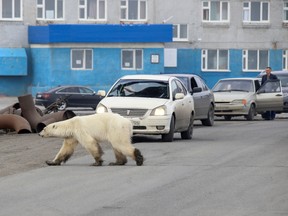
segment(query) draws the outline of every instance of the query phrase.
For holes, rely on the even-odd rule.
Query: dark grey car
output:
[[[215,106],[214,101],[214,95],[213,93],[206,84],[204,80],[199,76],[194,74],[170,74],[168,75],[174,76],[181,80],[188,90],[192,95],[194,100],[195,114],[195,120],[201,120],[202,124],[205,126],[212,126],[214,123],[214,110]]]

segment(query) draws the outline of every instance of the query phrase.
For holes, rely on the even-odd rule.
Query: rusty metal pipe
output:
[[[20,104],[18,103],[16,103],[12,105],[7,107],[0,110],[0,114],[14,114],[16,110],[20,108]]]
[[[18,115],[12,114],[1,114],[0,117],[0,129],[11,129],[15,130],[18,134],[30,133],[32,132],[31,127],[28,121],[24,118]]]
[[[49,124],[51,123],[60,121],[65,120],[71,118],[72,118],[77,115],[72,111],[70,110],[65,110],[67,111],[62,111],[54,113],[47,114],[42,117],[42,121],[41,122],[37,124],[36,131],[38,133],[40,133],[43,129],[45,127]]]
[[[32,131],[39,132],[48,124],[59,121],[65,120],[69,118],[71,118],[75,116],[74,112],[69,110],[53,113],[47,114],[42,116],[38,113],[33,100],[32,95],[28,94],[30,95],[25,95],[18,97],[22,113],[21,115],[25,118],[27,119],[31,126],[32,130]]]

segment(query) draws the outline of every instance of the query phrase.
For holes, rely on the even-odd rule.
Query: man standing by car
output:
[[[266,67],[265,70],[266,74],[262,76],[261,85],[261,86],[265,84],[264,83],[268,80],[276,80],[278,79],[277,76],[271,73],[272,70],[271,67]],[[266,120],[274,120],[276,116],[276,115],[275,111],[266,111],[266,112],[262,114],[262,118],[264,118]]]
[[[262,78],[261,85],[262,85],[268,80],[276,80],[278,79],[277,76],[271,73],[272,70],[271,67],[266,67],[265,70],[266,74],[262,76]]]

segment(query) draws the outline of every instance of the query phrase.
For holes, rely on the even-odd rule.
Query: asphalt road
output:
[[[44,161],[55,155],[60,147],[59,139],[41,139],[36,135],[0,135],[0,146],[7,142],[14,143],[14,150],[4,152],[0,150],[0,159],[4,154],[8,158],[19,157],[20,162],[22,155],[31,152],[34,144],[39,152],[42,145],[44,154],[35,155],[30,157],[30,163],[38,162],[40,166],[0,177],[0,215],[25,215],[66,216],[93,215],[109,216],[113,215],[122,216],[162,215],[169,216],[269,216],[288,216],[288,147],[287,118],[278,118],[273,121],[264,121],[260,119],[252,122],[241,119],[230,121],[217,120],[214,127],[195,126],[193,139],[189,141],[182,141],[177,134],[175,142],[169,143],[162,143],[158,137],[136,137],[134,145],[141,150],[146,160],[141,167],[136,166],[134,161],[129,160],[127,165],[112,167],[107,165],[110,161],[114,161],[114,156],[110,147],[105,146],[104,166],[100,167],[89,166],[93,161],[92,157],[88,155],[80,148],[76,151],[84,154],[74,157],[64,165],[56,167],[46,167]],[[29,151],[23,149],[20,155],[15,146],[20,146],[30,142]]]

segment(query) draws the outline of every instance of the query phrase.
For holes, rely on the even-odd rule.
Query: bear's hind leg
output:
[[[112,163],[114,162],[109,163],[109,165],[125,165],[127,163],[127,159],[125,155],[124,155],[120,152],[115,149],[114,150],[113,148],[116,159],[116,162]]]
[[[135,148],[134,151],[134,159],[136,162],[137,166],[139,166],[143,165],[144,159],[144,158],[139,149]]]
[[[64,162],[64,163],[73,155],[75,147],[77,146],[78,142],[76,139],[72,138],[65,138],[63,142],[63,144],[61,148],[53,160],[53,161],[48,160],[47,159],[46,164],[50,166],[54,166],[61,165],[62,162]]]

